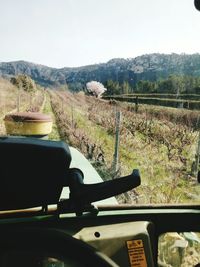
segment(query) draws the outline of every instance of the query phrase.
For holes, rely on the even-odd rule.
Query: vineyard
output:
[[[135,100],[137,96],[137,101],[141,104],[155,105],[160,106],[172,107],[177,108],[184,108],[192,110],[200,110],[200,95],[190,94],[192,95],[180,95],[178,99],[176,95],[174,94],[131,94],[127,95],[120,95],[106,96],[105,99],[114,99],[118,101],[124,101],[132,103],[135,103]]]
[[[84,153],[87,158],[92,162],[104,179],[111,179],[117,174],[113,172],[113,159],[115,140],[115,116],[116,110],[120,110],[122,115],[120,131],[120,146],[119,150],[120,162],[120,167],[117,175],[125,175],[131,172],[133,168],[140,168],[142,179],[142,185],[137,189],[119,198],[119,201],[137,203],[160,203],[199,202],[199,187],[193,175],[193,164],[195,157],[197,142],[199,122],[198,112],[194,111],[183,111],[172,109],[161,108],[150,106],[142,106],[136,114],[134,109],[130,104],[110,102],[93,98],[82,93],[74,94],[67,92],[61,92],[49,91],[53,110],[56,117],[56,121],[60,132],[61,138]]]
[[[140,204],[153,203],[199,203],[200,199],[200,189],[198,184],[194,175],[194,164],[198,138],[198,132],[200,125],[199,112],[179,109],[159,107],[144,105],[139,105],[139,110],[135,111],[134,104],[121,102],[103,100],[94,97],[88,96],[81,92],[74,94],[68,91],[49,90],[45,90],[40,89],[33,93],[21,92],[20,101],[20,111],[28,110],[35,111],[42,111],[45,113],[51,113],[54,123],[53,131],[48,138],[55,140],[61,139],[65,141],[70,145],[79,149],[91,162],[100,174],[103,179],[111,179],[131,173],[133,168],[137,168],[141,171],[142,182],[141,186],[127,194],[119,195],[118,200],[122,203],[136,203]],[[3,118],[6,113],[16,111],[17,107],[19,90],[8,82],[3,79],[0,83],[1,89],[0,108],[1,112],[0,117],[0,130],[1,135],[5,135],[5,129],[3,125]],[[119,131],[119,167],[116,173],[113,167],[115,140],[116,113],[121,111],[121,119]]]

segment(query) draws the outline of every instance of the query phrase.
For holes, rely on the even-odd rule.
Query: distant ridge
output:
[[[91,65],[71,68],[67,67],[59,69],[24,61],[23,60],[11,62],[0,62],[0,76],[8,78],[20,74],[27,74],[39,84],[46,87],[56,87],[65,84],[77,84],[78,88],[84,87],[87,82],[93,80],[104,82],[110,79],[122,83],[125,79],[133,86],[140,80],[145,80],[154,81],[161,78],[166,78],[171,74],[185,75],[200,76],[200,54],[174,54],[176,53],[168,54],[161,54],[156,53],[152,54],[148,54],[128,59],[118,58],[112,59],[105,63]]]

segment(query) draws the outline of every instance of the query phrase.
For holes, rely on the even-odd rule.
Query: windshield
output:
[[[50,140],[62,140],[82,153],[96,170],[103,181],[130,174],[133,169],[140,169],[142,183],[139,187],[117,197],[118,203],[146,204],[188,203],[200,204],[200,187],[198,183],[200,179],[200,60],[200,13],[195,9],[193,1],[183,0],[88,0],[28,1],[22,0],[16,1],[10,0],[1,2],[0,17],[0,34],[1,38],[0,61],[0,135],[31,135],[39,132],[36,118],[30,118],[22,133],[19,125],[13,125],[8,114],[25,112],[50,114],[53,122],[52,130],[49,131],[49,116],[45,117],[45,132]],[[75,166],[83,165],[77,156]]]

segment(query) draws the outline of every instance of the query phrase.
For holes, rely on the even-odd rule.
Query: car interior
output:
[[[1,266],[10,266],[14,264],[18,266],[135,266],[156,266],[158,255],[158,241],[160,236],[166,233],[189,232],[199,232],[199,205],[151,205],[142,206],[132,205],[92,205],[92,203],[134,188],[140,184],[139,170],[134,170],[131,175],[114,180],[95,184],[84,184],[84,178],[81,170],[74,168],[70,169],[71,156],[67,144],[61,141],[52,141],[26,137],[5,137],[0,139],[1,159],[2,164],[1,169],[1,234],[0,244],[1,248]],[[70,199],[60,199],[61,191],[64,186],[70,187]]]
[[[27,266],[34,267],[105,267],[154,267],[158,266],[163,267],[200,267],[200,206],[196,203],[152,204],[107,204],[106,199],[111,198],[115,201],[117,196],[135,188],[140,187],[142,176],[139,169],[133,169],[132,173],[115,179],[88,183],[82,168],[72,166],[73,155],[72,150],[66,142],[49,140],[40,136],[15,135],[0,136],[0,262],[1,267]],[[195,9],[200,10],[200,1],[194,0]],[[65,193],[65,188],[69,193]]]

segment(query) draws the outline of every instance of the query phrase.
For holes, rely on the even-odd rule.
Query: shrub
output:
[[[29,76],[22,74],[19,75],[15,77],[12,77],[10,80],[11,83],[16,86],[20,89],[21,87],[24,91],[31,92],[36,91],[37,88],[35,83],[34,80],[32,80]]]

